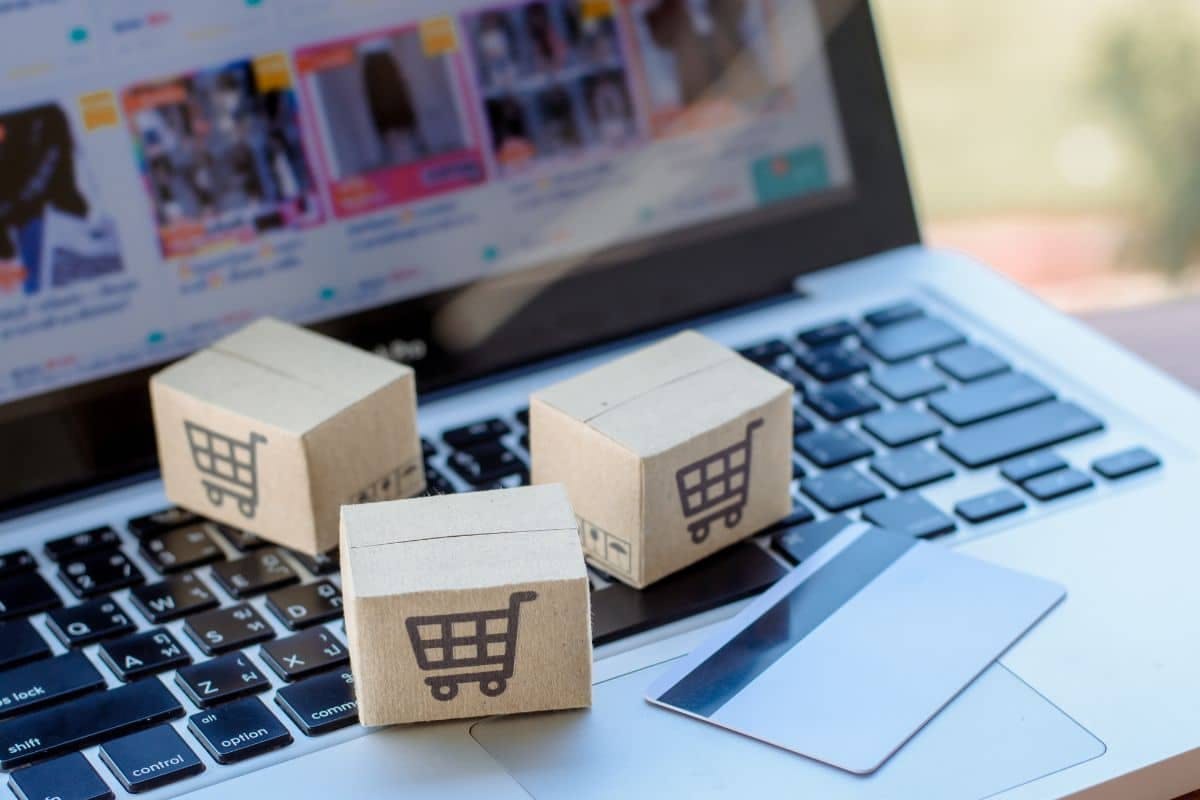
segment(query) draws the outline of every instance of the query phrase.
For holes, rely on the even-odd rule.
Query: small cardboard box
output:
[[[415,380],[411,369],[295,326],[265,318],[154,375],[150,383],[161,470],[168,498],[180,506],[313,556],[337,548],[339,510],[342,504],[411,496],[424,490],[424,472],[416,416]]]
[[[534,394],[531,404],[532,482],[565,484],[579,519],[586,558],[604,571],[637,588],[644,587],[762,529],[791,512],[790,496],[793,386],[727,348],[695,332],[685,332]]]
[[[543,486],[345,507],[342,512],[341,563],[345,618],[360,721],[367,726],[585,707],[590,705],[592,659],[589,585],[573,512],[562,486]]]

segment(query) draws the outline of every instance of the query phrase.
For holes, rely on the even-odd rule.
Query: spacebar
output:
[[[968,467],[981,467],[1032,451],[1057,444],[1104,428],[1103,421],[1073,403],[1051,402],[986,422],[979,423],[944,436],[939,443],[943,450]]]
[[[62,753],[72,751],[183,715],[183,707],[157,678],[149,678],[138,682],[88,696],[0,723],[0,769],[10,769]]]

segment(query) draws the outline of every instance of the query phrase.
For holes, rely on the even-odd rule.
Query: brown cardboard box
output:
[[[416,416],[415,380],[411,369],[300,328],[265,318],[156,374],[150,382],[160,461],[167,496],[178,505],[312,555],[336,548],[341,504],[410,496],[424,490],[424,472]]]
[[[727,348],[695,332],[685,332],[534,394],[531,404],[532,482],[565,484],[579,519],[586,559],[625,582],[639,589],[754,533],[791,512],[790,494],[793,386]]]
[[[341,563],[345,617],[360,720],[367,725],[393,724],[590,706],[592,659],[589,586],[573,513],[562,486],[543,486],[345,507],[342,512]]]

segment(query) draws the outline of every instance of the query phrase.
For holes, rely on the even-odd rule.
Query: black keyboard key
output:
[[[110,800],[115,796],[84,756],[80,753],[71,753],[64,756],[14,772],[10,777],[9,785],[18,800]]]
[[[455,494],[457,490],[449,480],[439,472],[431,467],[426,466],[425,470],[426,482],[425,496],[430,496]]]
[[[224,552],[203,525],[194,525],[176,529],[160,536],[143,540],[140,550],[143,557],[147,559],[155,570],[161,574],[171,574],[214,562],[224,558]]]
[[[863,338],[864,345],[879,358],[890,363],[904,361],[964,343],[966,339],[962,333],[941,319],[926,317],[919,317],[889,325],[878,329]]]
[[[919,305],[912,301],[904,301],[872,310],[864,314],[864,319],[869,325],[878,328],[923,316],[925,312]]]
[[[943,436],[940,443],[941,448],[965,466],[976,468],[1006,460],[1025,453],[1053,446],[1078,437],[1103,430],[1104,422],[1075,404],[1054,401],[975,425]]]
[[[857,351],[834,345],[804,351],[797,356],[797,362],[810,374],[822,382],[830,382],[842,380],[869,369],[869,362]]]
[[[874,373],[871,378],[872,385],[896,402],[905,402],[922,397],[945,388],[946,382],[939,374],[919,363],[907,363],[885,368]]]
[[[239,599],[248,597],[298,582],[299,576],[284,559],[280,550],[273,548],[256,552],[239,559],[215,564],[212,568],[212,574],[222,588],[232,596]]]
[[[798,435],[812,431],[815,427],[811,421],[804,415],[797,411],[793,411],[793,434]]]
[[[49,657],[51,653],[49,646],[36,631],[28,620],[21,619],[7,622],[0,622],[0,670],[6,670]]]
[[[203,772],[204,765],[173,727],[162,725],[105,743],[100,750],[100,757],[126,790],[133,793],[144,792],[176,782]]]
[[[840,466],[873,454],[874,450],[868,443],[855,434],[841,427],[831,427],[826,429],[809,433],[796,437],[795,444],[798,450],[813,463],[824,469]]]
[[[515,412],[514,416],[518,423],[525,428],[530,428],[530,410],[528,406],[526,406]]]
[[[213,656],[273,638],[275,634],[271,627],[252,606],[244,604],[200,613],[186,619],[184,628],[187,634],[206,655]]]
[[[353,678],[349,670],[345,669],[305,680],[299,683],[281,688],[275,695],[275,701],[302,731],[307,736],[317,736],[352,725],[358,720]]]
[[[59,562],[73,560],[90,554],[118,549],[121,543],[119,535],[109,525],[47,541],[43,550],[52,561]]]
[[[103,690],[106,684],[103,677],[82,652],[74,651],[47,660],[32,663],[0,673],[0,720],[12,717],[43,707],[60,703],[91,692]]]
[[[1061,470],[1026,481],[1023,485],[1024,489],[1037,499],[1043,501],[1053,500],[1094,487],[1094,481],[1087,474],[1075,469]]]
[[[215,530],[239,553],[249,553],[270,546],[270,542],[250,532],[224,524],[216,523],[211,523],[211,527]]]
[[[313,556],[301,552],[289,551],[293,558],[297,561],[311,574],[318,577],[335,573],[339,570],[339,555],[337,549],[329,552]]]
[[[504,435],[510,432],[510,427],[499,418],[492,418],[465,426],[444,431],[442,435],[443,441],[451,447],[457,449],[471,448],[482,444],[494,442]]]
[[[36,559],[27,551],[23,549],[0,554],[0,580],[11,576],[35,571],[37,567]]]
[[[806,479],[800,483],[802,491],[830,512],[840,512],[882,498],[885,494],[876,484],[852,467],[842,467]]]
[[[421,440],[422,452],[423,458],[427,459],[437,453],[437,447],[430,441],[422,436]]]
[[[192,659],[169,631],[163,628],[156,628],[117,640],[101,644],[99,651],[100,658],[120,680],[129,683],[154,674],[189,664]]]
[[[451,469],[467,482],[475,486],[492,483],[508,476],[517,475],[527,470],[526,465],[516,454],[498,441],[470,449],[457,451],[449,457],[447,462]]]
[[[763,529],[760,534],[771,534],[780,531],[812,522],[815,518],[815,514],[804,504],[794,500],[793,509],[787,516]]]
[[[738,350],[740,355],[764,367],[774,364],[781,357],[792,353],[791,348],[782,339],[770,339]]]
[[[799,340],[809,347],[814,348],[839,343],[848,338],[857,335],[858,329],[848,320],[843,319],[834,321],[802,331],[798,335]]]
[[[337,587],[328,581],[319,581],[313,583],[289,587],[269,594],[266,601],[267,607],[285,626],[294,631],[338,618],[343,614],[341,593]]]
[[[60,563],[59,576],[70,592],[78,598],[87,598],[143,583],[145,579],[141,572],[126,554],[120,551],[112,551],[92,555]]]
[[[956,473],[950,462],[943,456],[919,446],[913,446],[880,455],[871,460],[871,469],[900,490],[909,490],[952,477]]]
[[[27,616],[61,606],[60,598],[45,580],[38,573],[23,573],[0,580],[0,621]]]
[[[294,740],[288,731],[257,697],[249,697],[190,716],[187,727],[214,759],[220,764],[233,764],[267,752],[287,746]]]
[[[928,404],[930,408],[955,425],[966,426],[1054,399],[1054,392],[1040,382],[1022,373],[1006,373],[954,390],[937,394],[929,398]]]
[[[213,659],[179,669],[176,673],[175,681],[193,703],[202,708],[207,708],[236,699],[264,692],[270,688],[270,680],[242,653],[230,653]]]
[[[743,542],[725,549],[642,590],[637,590],[619,583],[613,583],[590,593],[593,616],[592,633],[594,644],[598,646],[747,598],[764,590],[786,574],[786,569],[760,547],[751,542]]]
[[[807,476],[807,471],[800,457],[793,453],[792,458],[792,479],[799,479]]]
[[[954,520],[917,493],[907,493],[898,496],[869,504],[862,509],[863,518],[874,525],[920,538],[928,538],[942,535],[952,532],[956,527]]]
[[[768,367],[769,371],[783,380],[791,383],[798,393],[803,394],[808,377],[806,373],[798,367],[793,364],[778,364]]]
[[[969,522],[978,524],[1022,510],[1027,507],[1025,501],[1009,489],[1001,489],[961,501],[955,507],[955,512]]]
[[[111,598],[105,597],[91,600],[75,606],[50,611],[47,615],[47,626],[63,645],[69,647],[82,647],[106,639],[122,636],[136,629],[131,617]]]
[[[826,419],[832,422],[838,422],[878,410],[880,406],[879,402],[865,389],[854,384],[847,383],[823,387],[806,398],[808,405],[816,410]]]
[[[1009,480],[1015,483],[1022,483],[1032,478],[1038,477],[1068,467],[1068,462],[1060,456],[1051,451],[1041,451],[1011,459],[1002,465],[1001,474]]]
[[[129,520],[128,525],[129,530],[136,538],[141,539],[158,536],[177,527],[195,523],[201,520],[199,516],[187,510],[177,507],[172,507],[156,512]]]
[[[266,644],[261,649],[261,655],[266,664],[281,678],[290,682],[321,672],[348,664],[349,656],[345,646],[340,642],[326,628],[318,627]]]
[[[941,424],[929,414],[906,406],[901,406],[889,410],[868,415],[862,421],[862,427],[882,442],[891,447],[901,447],[940,434],[942,430]]]
[[[1097,459],[1092,462],[1092,469],[1109,480],[1115,480],[1130,476],[1160,466],[1161,462],[1159,457],[1144,447],[1135,447],[1114,454]]]
[[[1005,372],[1010,369],[1009,363],[989,349],[980,345],[969,344],[953,348],[939,353],[934,360],[936,365],[945,372],[961,382],[968,383]]]
[[[112,739],[183,715],[183,708],[171,693],[155,678],[83,696],[66,703],[37,711],[0,723],[0,769],[9,769]]]
[[[799,564],[811,556],[843,530],[851,521],[844,516],[838,515],[821,521],[791,526],[775,534],[772,540],[773,545],[791,564]]]
[[[132,588],[129,594],[134,604],[145,617],[153,624],[160,624],[180,618],[187,615],[214,608],[220,604],[213,591],[194,575],[189,573],[169,577],[160,583]]]

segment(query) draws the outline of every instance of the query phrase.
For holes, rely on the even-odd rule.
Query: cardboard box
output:
[[[367,726],[584,707],[590,706],[592,658],[589,585],[573,512],[562,486],[543,486],[345,507],[342,512],[341,563],[345,618],[360,719]]]
[[[250,531],[270,541],[314,555],[336,549],[340,508],[342,504],[411,496],[424,490],[424,470],[416,417],[415,379],[411,369],[295,326],[265,318],[156,374],[150,383],[159,454],[166,494],[174,503],[215,520]]]
[[[586,558],[599,568],[634,587],[644,587],[764,528],[789,513],[794,387],[727,348],[695,332],[685,332],[535,394],[531,403],[532,482],[565,484],[579,519]]]

